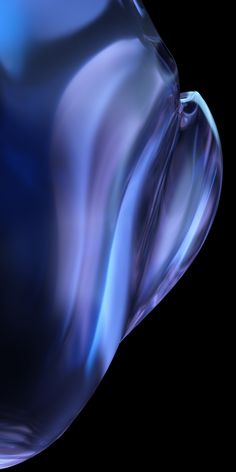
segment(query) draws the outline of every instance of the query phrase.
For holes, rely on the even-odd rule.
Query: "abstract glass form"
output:
[[[104,375],[122,339],[160,302],[186,270],[202,246],[214,218],[220,194],[222,174],[221,148],[216,127],[207,105],[197,92],[180,94],[177,69],[173,59],[160,38],[140,1],[122,0],[0,0],[0,277],[1,281],[0,304],[0,468],[8,467],[35,455],[57,439],[79,413]]]

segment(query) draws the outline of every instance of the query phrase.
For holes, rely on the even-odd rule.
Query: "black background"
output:
[[[227,182],[225,178],[219,210],[208,238],[198,257],[178,284],[156,309],[122,344],[108,372],[95,394],[69,430],[50,448],[38,456],[16,468],[20,472],[47,469],[78,470],[88,470],[91,466],[113,470],[115,466],[122,468],[129,466],[133,468],[140,467],[148,471],[160,468],[164,470],[177,466],[187,467],[190,472],[193,466],[211,467],[216,458],[218,463],[225,431],[223,426],[225,401],[222,393],[225,382],[225,348],[226,340],[225,319],[229,315],[225,305],[224,284],[226,280],[225,270],[224,235]],[[222,32],[224,22],[222,5],[206,12],[203,3],[195,6],[189,2],[187,9],[181,2],[175,2],[175,6],[169,2],[144,1],[162,38],[176,60],[180,75],[181,91],[198,90],[206,100],[216,120],[221,138],[226,166],[229,153],[227,147],[224,79],[224,42]]]

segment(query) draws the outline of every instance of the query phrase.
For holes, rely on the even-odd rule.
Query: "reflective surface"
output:
[[[214,121],[203,99],[195,91],[180,95],[176,65],[157,34],[140,1],[78,0],[43,1],[7,0],[0,3],[0,273],[1,280],[0,309],[0,467],[4,468],[22,461],[43,450],[63,432],[83,407],[104,375],[123,337],[139,323],[168,292],[186,270],[200,249],[209,230],[218,204],[222,176],[220,143]]]

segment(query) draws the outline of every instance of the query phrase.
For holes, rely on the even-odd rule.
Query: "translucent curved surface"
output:
[[[104,375],[121,341],[163,298],[187,269],[203,244],[215,215],[220,193],[222,174],[221,148],[215,124],[206,104],[196,91],[180,95],[177,69],[173,59],[167,51],[140,1],[96,0],[79,1],[69,0],[52,1],[8,0],[0,3],[0,273],[1,282],[0,303],[0,468],[5,468],[25,460],[41,451],[60,436],[83,407]]]

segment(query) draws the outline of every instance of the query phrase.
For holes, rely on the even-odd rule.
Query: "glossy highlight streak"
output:
[[[113,44],[100,53],[77,74],[65,91],[57,113],[54,138],[55,144],[54,153],[60,160],[63,171],[64,187],[61,193],[61,170],[55,173],[55,183],[60,241],[60,266],[58,284],[58,302],[70,307],[67,316],[70,321],[73,309],[79,331],[81,351],[78,355],[85,359],[87,370],[91,369],[98,355],[102,359],[104,372],[108,366],[121,339],[128,332],[160,301],[179,279],[198,252],[205,238],[214,215],[219,196],[221,169],[219,138],[210,113],[204,101],[197,92],[184,95],[178,104],[173,100],[175,88],[172,74],[167,80],[160,64],[158,68],[153,51],[147,52],[138,40],[128,40]],[[93,309],[98,298],[99,309]],[[144,130],[148,123],[149,132]],[[154,113],[158,107],[158,117]]]
[[[103,377],[121,341],[167,294],[187,269],[199,251],[213,222],[220,196],[222,176],[222,159],[220,141],[213,118],[205,102],[197,92],[180,93],[177,66],[158,35],[140,0],[51,0],[9,0],[0,4],[0,276],[1,280],[0,309],[0,468],[10,467],[31,457],[47,447],[60,436],[82,409]]]

